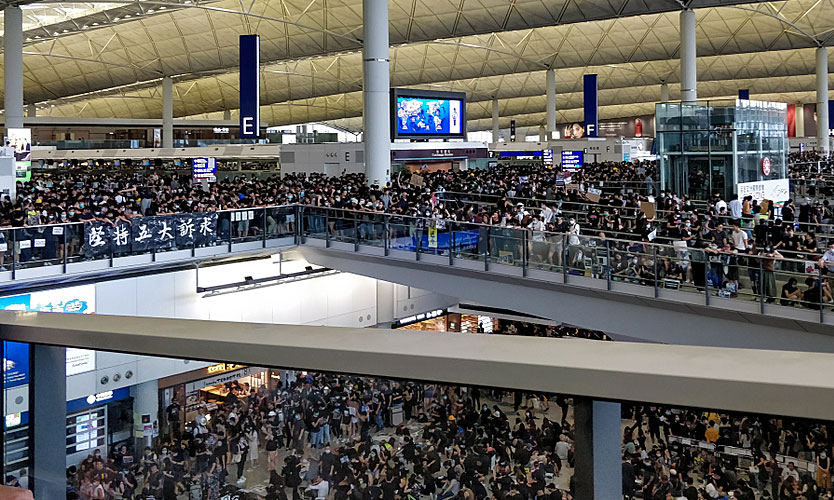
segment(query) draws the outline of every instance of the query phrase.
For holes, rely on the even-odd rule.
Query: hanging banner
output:
[[[84,254],[89,258],[100,257],[112,253],[117,256],[129,253],[176,248],[188,248],[213,244],[217,238],[218,213],[199,213],[136,218],[129,221],[119,221],[115,224],[104,221],[95,221],[85,224]]]
[[[245,138],[258,138],[260,127],[259,88],[260,81],[259,56],[259,35],[240,35],[239,41],[240,45],[240,137]]]
[[[586,137],[598,137],[598,86],[596,74],[586,74],[584,77],[584,111],[585,133]]]
[[[85,223],[85,236],[84,253],[87,258],[94,258],[110,254],[111,250],[111,237],[110,230],[112,226],[109,222],[95,221],[89,223]]]

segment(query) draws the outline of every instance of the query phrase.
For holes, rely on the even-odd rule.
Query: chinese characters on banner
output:
[[[118,221],[114,223],[99,221],[85,223],[84,255],[91,258],[112,254],[116,255],[137,252],[210,245],[216,241],[218,217],[216,213],[199,213],[136,218],[130,221]]]

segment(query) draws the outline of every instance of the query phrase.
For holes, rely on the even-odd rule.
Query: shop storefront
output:
[[[109,451],[123,444],[129,445],[132,437],[133,403],[129,388],[122,388],[77,399],[67,402],[67,419],[66,423],[67,447],[67,465],[77,465],[96,450],[103,456],[107,456]]]
[[[165,378],[159,380],[159,394],[160,410],[164,410],[164,416],[160,418],[161,431],[165,434],[184,431],[186,425],[197,417],[199,409],[204,405],[210,411],[215,409],[228,398],[233,391],[247,390],[256,391],[264,385],[268,390],[278,385],[280,378],[279,372],[265,368],[251,367],[229,363],[220,363],[205,368]],[[177,420],[176,427],[171,427],[173,417]]]
[[[424,331],[434,331],[464,333],[487,333],[492,332],[494,319],[487,316],[466,314],[451,312],[445,309],[439,309],[406,317],[392,323],[392,329]]]

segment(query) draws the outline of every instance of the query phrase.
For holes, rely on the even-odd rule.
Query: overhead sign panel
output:
[[[585,132],[586,137],[598,137],[598,87],[596,74],[586,74],[584,77],[584,110]]]
[[[259,86],[260,82],[259,73],[259,35],[240,35],[240,137],[245,138],[259,138],[260,125]]]

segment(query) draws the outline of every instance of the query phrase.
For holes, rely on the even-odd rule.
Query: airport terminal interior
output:
[[[0,0],[2,91],[0,162],[0,423],[0,500],[822,500],[834,498],[834,103],[829,67],[834,53],[834,0],[109,0],[86,2]]]

